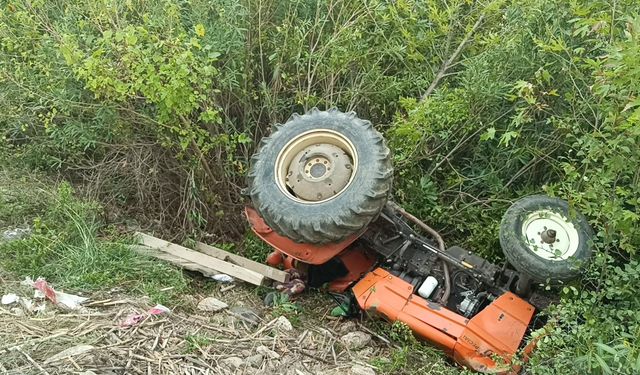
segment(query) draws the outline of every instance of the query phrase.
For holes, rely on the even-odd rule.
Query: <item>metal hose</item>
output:
[[[444,253],[446,250],[444,242],[442,238],[438,232],[416,217],[406,211],[394,202],[390,201],[386,204],[391,208],[399,213],[408,220],[420,227],[437,241],[439,249]],[[451,284],[449,271],[447,263],[443,260],[442,261],[445,288],[444,293],[440,299],[440,303],[446,306],[451,290]]]

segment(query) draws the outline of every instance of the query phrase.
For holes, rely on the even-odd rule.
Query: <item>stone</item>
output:
[[[242,366],[244,362],[242,358],[238,357],[229,357],[222,360],[222,363],[226,366],[234,370],[241,367]]]
[[[369,346],[362,349],[358,352],[358,355],[361,357],[369,357],[373,355],[374,351],[374,349],[373,348]]]
[[[208,297],[198,302],[197,309],[201,311],[213,312],[217,312],[222,310],[228,307],[226,303],[217,299],[213,297]]]
[[[255,326],[259,324],[261,320],[260,316],[252,310],[243,306],[236,306],[231,308],[230,312],[237,316],[237,318],[245,322]]]
[[[293,327],[290,321],[284,316],[281,316],[277,318],[277,319],[274,323],[274,328],[280,331],[285,332],[292,331]]]
[[[340,338],[340,342],[348,349],[352,350],[356,350],[361,349],[367,345],[371,340],[371,335],[361,331],[355,331],[346,334]]]
[[[251,356],[250,356],[245,359],[245,363],[249,366],[253,367],[254,368],[260,368],[264,360],[264,355],[262,354],[256,354]]]
[[[15,229],[10,229],[3,231],[0,235],[0,242],[7,241],[5,242],[20,240],[30,236],[32,232],[31,228],[13,228]]]
[[[350,370],[349,374],[354,375],[376,375],[375,371],[371,368],[366,366],[356,364],[356,365],[352,366]]]
[[[337,328],[338,333],[345,334],[356,330],[358,328],[357,327],[356,323],[350,320],[345,322],[338,327]]]
[[[267,358],[272,359],[276,359],[280,358],[280,355],[276,352],[263,345],[256,347],[257,354],[258,353],[263,355]]]

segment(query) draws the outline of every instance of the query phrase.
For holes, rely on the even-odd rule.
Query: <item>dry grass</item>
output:
[[[48,303],[46,312],[39,315],[17,315],[6,306],[0,306],[0,374],[92,374],[119,374],[123,373],[144,374],[345,374],[357,362],[367,367],[372,358],[385,355],[390,348],[384,342],[375,340],[369,347],[359,351],[350,351],[340,345],[338,340],[345,325],[344,321],[331,319],[321,315],[326,313],[326,301],[314,301],[322,296],[310,296],[306,315],[302,316],[292,331],[284,332],[276,329],[274,310],[264,308],[252,289],[240,285],[224,294],[217,289],[208,294],[224,300],[231,306],[247,306],[263,317],[258,325],[253,326],[229,312],[205,313],[195,310],[195,304],[202,296],[185,296],[183,305],[174,307],[169,315],[150,316],[135,327],[123,328],[120,324],[128,314],[146,312],[152,305],[147,298],[135,299],[120,295],[93,294],[86,313],[65,312]],[[279,358],[265,358],[262,364],[256,368],[245,364],[234,370],[224,364],[224,359],[231,357],[245,358],[256,354],[258,346],[265,346],[276,353]],[[22,296],[31,297],[33,290],[3,276],[0,295],[10,291]],[[91,345],[91,349],[84,353],[55,361],[47,360],[62,351],[80,345]]]

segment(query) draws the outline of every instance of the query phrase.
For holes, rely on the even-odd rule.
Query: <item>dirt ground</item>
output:
[[[4,374],[291,374],[373,374],[381,372],[370,364],[372,359],[388,356],[391,346],[387,340],[357,322],[333,318],[327,315],[332,307],[329,297],[319,294],[308,294],[299,302],[305,306],[304,313],[291,318],[293,328],[283,324],[273,309],[264,307],[254,288],[239,284],[223,293],[224,285],[216,285],[205,294],[184,296],[180,306],[168,306],[170,313],[155,316],[144,313],[154,306],[148,299],[131,297],[118,290],[90,295],[84,312],[66,311],[46,300],[44,312],[34,313],[26,311],[20,304],[0,305],[0,371]],[[34,289],[0,274],[0,295],[14,293],[22,297],[33,298]],[[197,305],[201,298],[212,296],[227,303],[230,307],[218,312],[205,312],[198,310]],[[364,333],[365,345],[345,343],[343,336],[356,331]],[[131,327],[121,325],[130,314],[144,314],[144,320]],[[256,324],[236,312],[241,308],[252,310],[259,317]]]

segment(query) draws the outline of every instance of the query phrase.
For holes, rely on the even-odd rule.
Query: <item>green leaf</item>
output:
[[[599,364],[604,374],[611,374],[612,372],[610,368],[606,363],[598,354],[594,354],[594,356],[596,360]]]
[[[602,343],[598,342],[599,343],[595,343],[596,346],[609,353],[615,356],[619,355],[618,354],[618,352],[614,349],[613,348]]]
[[[491,127],[487,129],[485,133],[484,133],[480,136],[480,140],[483,141],[491,140],[495,138],[496,131],[495,127]]]
[[[501,137],[499,142],[501,145],[508,146],[511,140],[516,138],[519,136],[519,132],[515,131],[506,131]]]
[[[205,29],[204,25],[200,24],[196,24],[198,25],[195,25],[195,33],[200,37],[204,37],[205,35]]]
[[[136,35],[133,33],[129,33],[125,36],[125,40],[128,45],[134,45],[136,44],[138,39]]]

